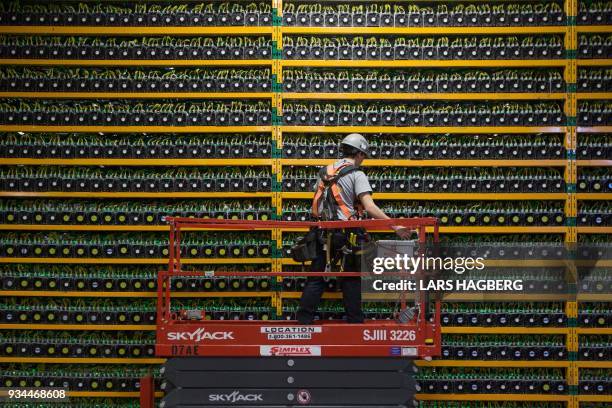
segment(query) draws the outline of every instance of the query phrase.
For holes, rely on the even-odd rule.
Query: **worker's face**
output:
[[[358,152],[356,156],[355,157],[355,165],[358,166],[362,163],[367,156],[362,152]]]

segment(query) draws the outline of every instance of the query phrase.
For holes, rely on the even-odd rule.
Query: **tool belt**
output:
[[[312,227],[306,235],[300,239],[291,247],[291,251],[292,259],[297,262],[304,263],[316,259],[318,254],[319,242],[320,238],[319,229]]]
[[[348,257],[353,257],[354,262],[353,265],[361,265],[361,270],[366,271],[371,270],[371,265],[376,254],[376,245],[368,234],[362,229],[352,229],[322,230],[317,228],[313,228],[291,248],[292,257],[294,261],[302,263],[316,259],[321,248],[325,251],[326,262],[325,271],[330,272],[332,267],[337,265],[339,261],[342,261],[340,265],[341,271],[343,271]]]

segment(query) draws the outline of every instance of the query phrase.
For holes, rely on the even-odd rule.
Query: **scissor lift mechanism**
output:
[[[181,236],[185,229],[230,230],[267,230],[279,228],[318,228],[327,229],[362,228],[368,230],[389,230],[395,225],[417,230],[419,243],[426,243],[426,227],[433,227],[434,241],[438,241],[438,226],[436,218],[315,222],[255,221],[180,218],[169,217],[170,230],[168,270],[158,273],[156,356],[171,357],[164,366],[165,392],[164,407],[183,408],[235,405],[229,402],[219,403],[218,398],[244,397],[263,401],[244,404],[255,407],[283,407],[310,404],[314,407],[408,407],[415,391],[411,359],[439,356],[441,352],[440,305],[438,301],[430,314],[425,293],[414,293],[418,313],[406,323],[389,320],[369,320],[362,324],[349,324],[339,321],[321,321],[307,327],[288,320],[250,321],[207,320],[196,314],[201,320],[187,320],[184,311],[171,312],[171,278],[183,276],[337,276],[362,276],[361,272],[218,272],[183,271],[181,263]],[[150,375],[141,379],[140,398],[142,408],[154,407],[154,381]],[[401,306],[405,308],[405,297],[401,297]]]
[[[426,319],[427,301],[425,296],[417,297],[420,312],[413,321],[401,323],[391,320],[369,320],[362,324],[347,324],[341,321],[322,321],[310,326],[300,326],[295,321],[279,320],[262,321],[210,320],[182,320],[179,314],[171,312],[171,278],[182,276],[313,276],[362,276],[360,272],[188,272],[182,271],[181,258],[181,236],[185,229],[232,230],[263,230],[277,228],[309,228],[314,226],[325,229],[363,228],[367,230],[390,230],[392,226],[402,226],[418,231],[418,241],[424,244],[426,237],[426,227],[433,227],[434,241],[438,241],[438,226],[436,218],[418,218],[383,220],[336,221],[320,222],[256,221],[183,218],[167,217],[170,226],[169,269],[158,274],[156,355],[161,357],[194,356],[222,357],[287,356],[360,357],[408,356],[414,358],[432,357],[440,354],[440,306],[437,302],[431,319]],[[304,336],[290,336],[283,340],[269,335],[280,331],[287,333],[302,333]]]

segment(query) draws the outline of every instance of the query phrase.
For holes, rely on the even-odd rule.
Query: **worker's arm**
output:
[[[371,217],[375,219],[391,219],[375,204],[370,193],[364,193],[359,195],[360,202],[364,208]],[[405,227],[399,226],[392,226],[398,236],[403,239],[409,239],[413,231]]]

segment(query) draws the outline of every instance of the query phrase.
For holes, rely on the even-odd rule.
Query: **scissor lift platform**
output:
[[[309,325],[301,325],[289,320],[208,320],[204,311],[200,316],[171,310],[171,278],[181,276],[318,276],[362,276],[361,272],[186,272],[181,269],[180,246],[182,229],[233,230],[262,230],[276,228],[312,228],[333,229],[356,228],[384,230],[396,225],[418,230],[419,242],[425,243],[426,227],[433,227],[435,241],[438,237],[437,219],[431,218],[314,222],[258,221],[177,218],[167,218],[170,228],[169,269],[158,274],[156,356],[172,358],[168,362],[176,370],[199,372],[211,381],[195,384],[186,376],[167,378],[165,391],[173,390],[164,401],[164,407],[224,406],[222,405],[270,407],[305,405],[320,407],[394,406],[401,407],[410,400],[405,384],[412,384],[412,373],[405,370],[398,374],[394,365],[387,365],[387,371],[396,373],[401,380],[364,391],[360,398],[356,393],[343,399],[329,390],[346,388],[340,379],[351,374],[351,370],[344,369],[333,374],[323,374],[332,359],[350,360],[355,367],[362,367],[361,374],[355,381],[365,381],[377,372],[385,371],[385,362],[394,359],[401,361],[438,356],[441,352],[440,307],[437,303],[433,309],[428,308],[426,297],[418,297],[418,311],[412,319],[405,323],[392,320],[368,320],[360,324],[351,324],[341,321],[321,320]],[[274,369],[273,360],[299,361],[305,358],[321,373],[318,383],[310,373],[303,384],[293,382],[291,374],[276,372],[284,379],[282,384],[264,381]],[[259,367],[248,375],[225,374],[218,377],[224,366],[214,368],[211,364],[220,363],[225,356],[236,360],[238,365],[247,361]],[[223,398],[237,390],[239,395],[252,395],[240,404],[224,403]],[[256,388],[245,385],[254,374],[268,385]],[[149,407],[150,391],[144,387],[141,394],[142,406]],[[371,395],[385,395],[389,397],[378,400]],[[308,400],[301,403],[299,398]]]

